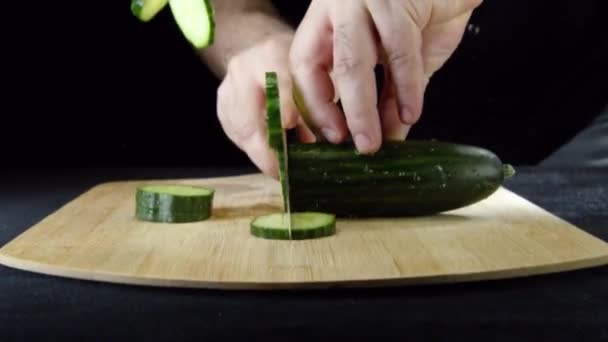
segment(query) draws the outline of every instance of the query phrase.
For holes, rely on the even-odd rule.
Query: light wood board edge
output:
[[[4,254],[0,251],[0,264],[16,269],[47,275],[80,280],[102,282],[124,285],[135,285],[147,287],[183,288],[219,290],[275,290],[320,289],[395,287],[405,286],[443,284],[486,281],[508,279],[522,278],[594,268],[608,265],[608,254],[596,257],[559,263],[522,267],[511,270],[498,270],[483,272],[434,275],[429,276],[352,280],[326,281],[292,282],[273,282],[269,283],[224,281],[220,282],[209,282],[184,279],[174,280],[138,276],[134,277],[98,272],[92,276],[90,271],[85,272],[71,268],[18,259]]]

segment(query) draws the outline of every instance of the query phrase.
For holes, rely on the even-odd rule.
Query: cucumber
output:
[[[281,185],[284,211],[287,211],[288,206],[290,205],[288,197],[289,189],[288,179],[286,169],[286,165],[289,161],[285,159],[284,152],[284,148],[287,143],[283,134],[282,117],[280,107],[280,98],[278,82],[278,76],[276,72],[267,72],[265,75],[266,112],[266,119],[268,134],[268,141],[270,148],[276,152],[279,165],[279,178]]]
[[[336,230],[336,220],[335,215],[317,212],[301,212],[292,214],[292,228],[290,237],[288,229],[288,218],[286,213],[275,213],[255,218],[250,224],[250,231],[253,236],[267,239],[282,240],[295,240],[312,239],[331,236],[335,234]]]
[[[175,21],[187,40],[195,47],[201,49],[208,47],[214,43],[215,25],[214,10],[210,0],[169,0],[169,4]]]
[[[211,211],[209,210],[193,212],[178,212],[169,210],[149,209],[142,207],[137,207],[136,214],[137,220],[161,223],[189,223],[203,221],[209,218]]]
[[[317,211],[330,212],[339,217],[372,217],[425,216],[461,208],[473,204],[490,196],[515,172],[511,165],[504,164],[494,153],[479,147],[438,141],[408,140],[401,142],[385,142],[379,151],[372,156],[359,154],[352,142],[336,145],[325,143],[304,144],[294,143],[289,145],[290,181],[290,199],[292,211]]]
[[[131,0],[131,10],[133,15],[143,22],[147,22],[154,18],[167,4],[169,0]]]
[[[283,151],[283,132],[280,105],[280,98],[278,82],[278,76],[276,72],[267,72],[265,75],[265,85],[266,107],[266,125],[268,132],[268,143],[270,147],[279,153],[280,156]]]
[[[181,223],[201,221],[210,217],[212,213],[212,207],[214,194],[214,190],[209,188],[184,185],[147,185],[136,188],[136,217],[141,220],[154,222]]]

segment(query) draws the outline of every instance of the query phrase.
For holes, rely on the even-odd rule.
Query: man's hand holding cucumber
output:
[[[295,31],[282,21],[268,0],[222,0],[214,3],[217,29],[214,45],[203,51],[204,58],[223,81],[218,91],[217,109],[220,121],[228,137],[244,151],[263,172],[274,176],[278,175],[276,158],[267,143],[265,123],[264,76],[266,71],[276,71],[280,77],[281,109],[285,128],[297,128],[302,141],[314,141],[316,136],[333,143],[340,143],[350,136],[361,154],[371,154],[377,151],[384,140],[403,140],[421,115],[425,89],[431,77],[448,59],[460,43],[472,11],[481,4],[481,0],[312,0],[304,19]],[[388,82],[378,99],[374,69],[379,64],[383,64]],[[294,86],[297,86],[308,115],[302,119],[293,100]],[[339,97],[343,110],[335,102]]]

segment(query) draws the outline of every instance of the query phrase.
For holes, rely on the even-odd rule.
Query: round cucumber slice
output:
[[[201,221],[208,219],[211,215],[211,210],[204,210],[185,213],[168,210],[156,209],[151,209],[138,206],[136,210],[136,216],[139,220],[144,221],[163,223],[189,223]]]
[[[147,22],[154,18],[168,3],[168,0],[131,0],[131,10],[134,15],[143,22]]]
[[[188,41],[195,47],[201,49],[205,48],[214,43],[215,27],[214,10],[210,0],[169,0],[169,5],[175,20],[178,26]]]
[[[158,222],[192,222],[206,219],[211,216],[214,193],[213,189],[202,187],[186,185],[146,185],[137,188],[136,195],[136,213],[138,218],[142,220]]]
[[[291,239],[295,240],[312,239],[330,236],[335,234],[336,230],[336,220],[334,215],[325,213],[315,212],[300,212],[298,213],[292,213],[292,224]],[[250,231],[253,236],[267,239],[286,240],[290,239],[288,227],[288,215],[284,213],[276,213],[258,217],[253,220],[250,225]]]

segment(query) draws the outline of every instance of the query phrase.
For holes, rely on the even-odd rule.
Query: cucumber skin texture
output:
[[[339,217],[388,217],[427,216],[461,208],[478,202],[492,195],[504,182],[505,169],[501,160],[493,153],[480,147],[436,141],[408,140],[403,142],[385,142],[379,151],[372,156],[358,154],[353,144],[334,145],[327,143],[303,144],[290,144],[289,149],[291,210],[296,211],[317,211],[330,212]]]
[[[212,190],[209,196],[180,196],[161,193],[147,192],[138,187],[136,193],[136,205],[143,208],[159,210],[170,212],[170,211],[183,213],[198,212],[210,209],[212,205],[214,194]]]
[[[208,218],[212,215],[214,191],[210,189],[210,195],[206,196],[185,196],[173,195],[162,193],[144,191],[140,186],[136,191],[136,217],[141,220],[157,222],[180,223],[200,221]]]
[[[287,208],[287,199],[285,195],[287,191],[286,176],[284,165],[285,159],[283,154],[284,146],[283,136],[282,117],[280,105],[280,97],[278,81],[278,74],[275,72],[265,72],[265,79],[266,113],[266,125],[268,132],[268,143],[271,149],[276,153],[279,165],[279,179],[281,184],[284,212]]]
[[[160,223],[190,223],[202,221],[211,217],[211,210],[201,210],[201,211],[185,213],[168,210],[156,209],[151,209],[139,206],[136,207],[136,216],[137,220]]]
[[[283,146],[282,134],[283,132],[280,105],[280,98],[278,82],[278,76],[276,72],[267,72],[265,75],[265,85],[266,107],[266,126],[268,130],[268,142],[270,147],[282,154]]]

